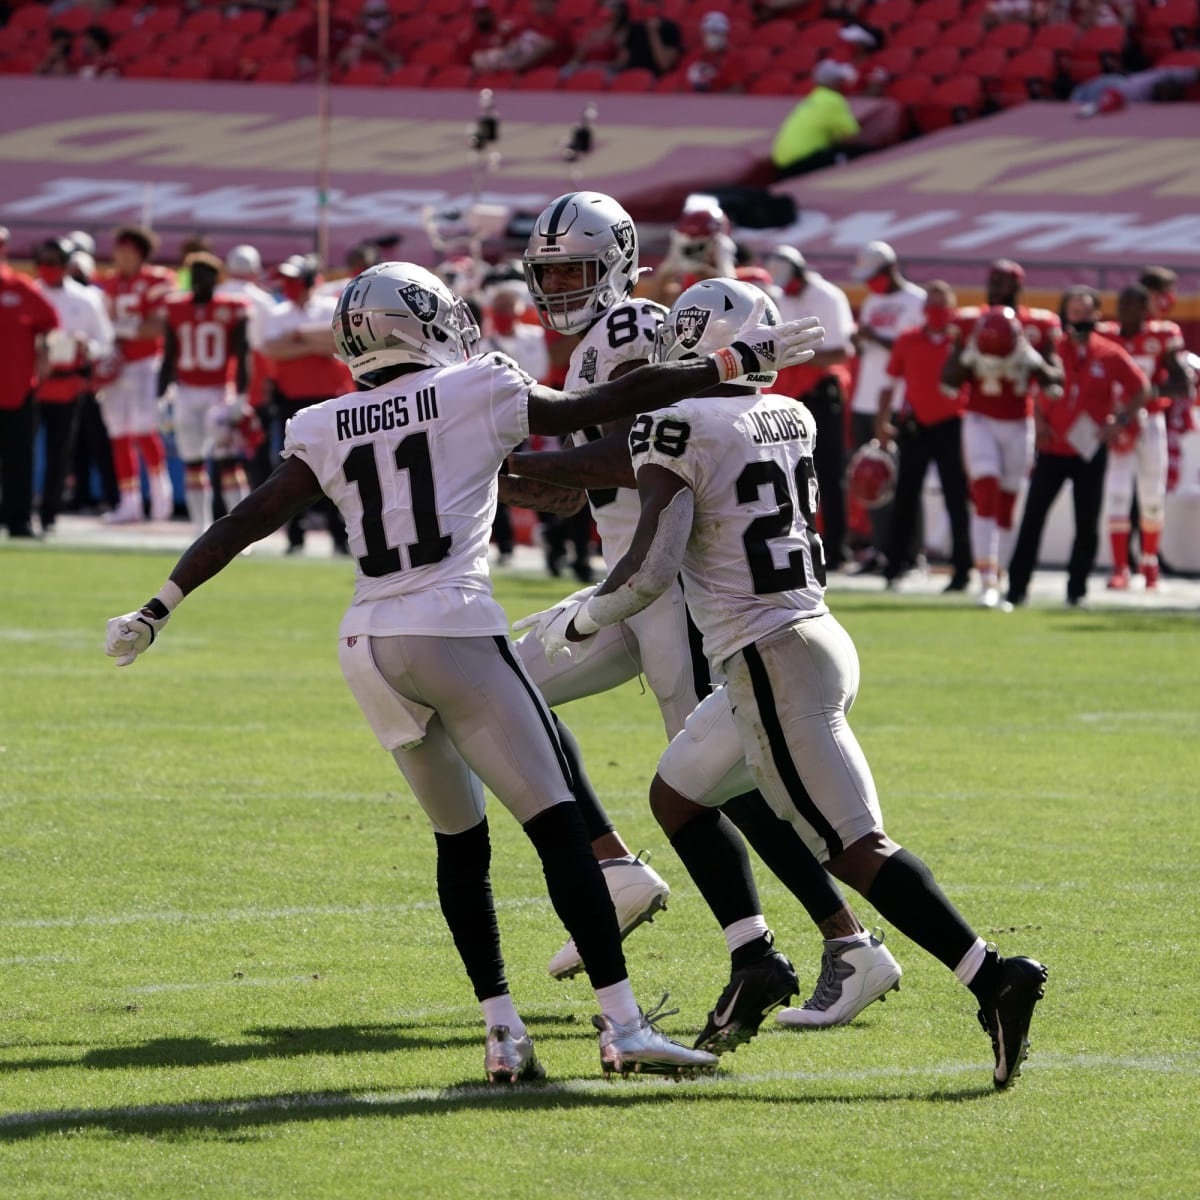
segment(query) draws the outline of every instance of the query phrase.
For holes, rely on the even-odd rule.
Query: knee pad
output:
[[[998,478],[990,476],[975,479],[970,482],[970,494],[977,516],[985,518],[996,518],[998,514],[1000,491]]]
[[[1017,493],[999,489],[997,496],[996,518],[999,527],[1003,529],[1012,529],[1017,497]]]

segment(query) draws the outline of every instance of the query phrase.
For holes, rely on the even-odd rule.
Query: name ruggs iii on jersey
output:
[[[339,441],[407,427],[415,417],[409,408],[410,397],[403,395],[388,396],[336,412],[336,433]],[[422,422],[436,419],[439,415],[436,387],[420,388],[411,399],[416,420]]]

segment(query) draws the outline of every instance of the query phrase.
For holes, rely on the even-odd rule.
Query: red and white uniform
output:
[[[248,322],[250,308],[246,301],[238,297],[217,294],[211,301],[197,301],[192,295],[174,295],[165,302],[165,322],[172,332],[176,348],[174,374],[177,384],[174,419],[177,449],[183,462],[199,461],[212,453],[222,457],[222,448],[213,444],[215,430],[231,423],[216,420],[230,404],[229,385],[235,359],[234,331]]]
[[[125,437],[156,432],[158,423],[157,377],[162,351],[162,336],[138,336],[139,327],[161,313],[162,304],[174,284],[171,273],[163,268],[145,265],[132,276],[113,275],[101,282],[116,336],[116,353],[122,364],[118,376],[100,390],[99,398],[110,437]]]
[[[82,285],[67,276],[58,287],[40,282],[36,285],[58,313],[61,328],[47,335],[49,373],[38,385],[37,398],[39,403],[71,403],[90,386],[88,376],[92,363],[110,354],[113,348],[113,331],[102,296],[95,288]]]
[[[1130,425],[1111,447],[1105,481],[1105,512],[1110,536],[1116,538],[1114,555],[1127,551],[1131,506],[1135,486],[1139,502],[1143,557],[1147,556],[1147,540],[1153,541],[1153,554],[1157,553],[1157,535],[1163,523],[1168,482],[1169,459],[1167,417],[1172,401],[1156,391],[1147,406],[1143,420]],[[1133,336],[1124,337],[1117,322],[1101,322],[1095,332],[1124,350],[1153,385],[1160,385],[1166,380],[1170,362],[1185,350],[1182,332],[1174,321],[1149,319]]]
[[[1018,493],[1032,466],[1034,435],[1032,418],[1035,386],[1030,377],[1036,361],[1023,346],[1021,357],[1015,356],[1000,370],[977,370],[969,372],[966,384],[966,411],[963,424],[964,461],[969,479],[998,478],[1002,492]],[[1015,310],[1029,348],[1043,358],[1049,353],[1057,353],[1062,334],[1058,316],[1048,310],[1019,306]],[[956,322],[962,337],[968,339],[981,310],[963,309]]]

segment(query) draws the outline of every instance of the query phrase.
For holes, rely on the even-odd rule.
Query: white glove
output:
[[[722,374],[722,382],[734,382],[745,379],[753,383],[753,376],[805,363],[815,357],[816,349],[823,341],[825,332],[816,316],[772,326],[761,325],[743,329],[738,339],[730,347],[714,352],[713,358]]]
[[[541,643],[548,659],[552,662],[563,653],[570,656],[575,643],[567,638],[566,631],[576,614],[584,607],[597,587],[593,585],[573,593],[550,608],[527,616],[514,623],[513,630],[522,632],[530,630]]]
[[[150,647],[171,615],[159,601],[152,601],[140,610],[110,619],[107,623],[106,654],[117,659],[117,666],[131,665],[139,655]]]

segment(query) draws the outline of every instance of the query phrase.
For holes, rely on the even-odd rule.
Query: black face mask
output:
[[[1094,318],[1082,321],[1065,322],[1067,329],[1081,338],[1085,338],[1093,332],[1096,326],[1097,322]]]

